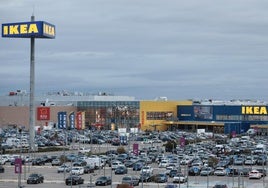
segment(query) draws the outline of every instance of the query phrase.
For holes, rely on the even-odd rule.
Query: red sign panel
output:
[[[48,107],[38,107],[37,110],[37,120],[50,120],[50,108]]]
[[[15,173],[17,174],[21,174],[22,172],[22,159],[20,158],[16,158],[15,161],[15,165],[14,163],[15,169]]]
[[[133,154],[136,156],[140,155],[139,154],[139,144],[135,143],[133,145]]]
[[[82,112],[77,112],[76,115],[76,128],[77,130],[81,130],[82,128]]]

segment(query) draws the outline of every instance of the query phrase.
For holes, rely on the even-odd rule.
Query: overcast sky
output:
[[[202,99],[228,100],[233,99],[248,99],[268,101],[267,95],[268,91],[268,0],[262,0],[102,0],[0,0],[0,23],[8,23],[29,21],[34,11],[35,21],[45,21],[56,25],[56,39],[36,39],[35,58],[35,88],[36,96],[47,92],[67,90],[91,93],[104,92],[116,95],[133,96],[138,99],[143,100],[164,96],[171,100]],[[9,91],[23,89],[29,92],[30,78],[30,39],[22,39],[0,38],[0,95],[7,95]]]

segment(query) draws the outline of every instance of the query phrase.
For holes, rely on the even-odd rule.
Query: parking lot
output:
[[[103,156],[106,151],[117,151],[118,147],[123,147],[129,158],[122,163],[127,166],[127,162],[131,158],[136,160],[147,159],[143,166],[149,166],[153,169],[151,176],[163,173],[167,175],[167,181],[162,183],[153,181],[147,182],[139,182],[138,187],[164,187],[173,184],[179,187],[212,187],[217,184],[225,184],[229,187],[261,187],[265,188],[268,184],[266,176],[254,179],[249,178],[248,173],[253,169],[262,169],[267,170],[267,163],[258,164],[254,162],[253,164],[245,164],[245,160],[241,165],[234,164],[234,161],[242,155],[244,160],[248,156],[258,156],[267,155],[266,151],[261,154],[259,153],[255,155],[255,146],[260,143],[267,143],[265,137],[254,137],[242,143],[238,143],[240,149],[245,149],[245,143],[247,143],[246,149],[252,148],[250,153],[237,150],[236,142],[228,139],[226,144],[219,144],[215,143],[215,138],[211,139],[207,138],[198,142],[189,143],[187,146],[181,147],[178,144],[176,147],[172,146],[172,151],[167,151],[163,145],[170,141],[152,141],[154,137],[152,139],[147,135],[145,140],[141,141],[136,138],[140,137],[136,135],[127,145],[115,145],[111,143],[94,144],[74,142],[68,145],[68,150],[64,151],[58,151],[42,153],[37,152],[29,157],[38,158],[45,156],[69,156],[69,154],[86,157],[81,154],[80,148],[90,148],[90,156]],[[70,172],[62,173],[58,173],[59,165],[52,166],[52,162],[47,162],[41,165],[33,165],[31,159],[22,166],[21,185],[25,187],[70,187],[65,184],[65,179],[69,176]],[[115,187],[122,182],[122,178],[127,175],[132,175],[140,178],[141,170],[133,170],[133,166],[127,167],[127,174],[115,174],[115,170],[111,170],[112,167],[106,162],[103,168],[95,168],[93,173],[79,175],[84,179],[84,183],[79,185],[70,185],[76,187],[89,187],[89,185],[95,185],[97,178],[101,176],[110,176],[112,179],[112,185],[107,185],[102,187]],[[5,169],[5,173],[1,173],[0,180],[0,188],[11,187],[18,187],[19,177],[15,172],[15,166],[9,161],[2,165]],[[30,173],[41,173],[44,177],[44,183],[36,184],[27,184],[26,181]],[[187,182],[174,183],[174,178],[169,176],[170,169],[180,169],[180,173],[187,177]],[[213,170],[210,175],[201,175],[201,170],[205,167],[213,165],[208,157],[210,156],[214,159]],[[230,161],[224,167],[223,174],[217,175],[215,173],[218,164],[223,164],[226,160]],[[245,174],[230,174],[230,169],[237,169],[242,171],[242,169],[249,169]],[[133,155],[134,144],[138,144],[139,148],[139,156]],[[162,162],[169,158],[169,162],[167,166],[161,166],[160,154],[163,157]],[[219,145],[223,145],[224,149],[218,150],[214,148]],[[66,161],[64,163],[72,167],[73,161]],[[192,138],[194,134],[184,133],[186,137]],[[194,171],[192,175],[190,170],[193,166]],[[23,153],[22,156],[27,157],[28,153]],[[155,154],[155,158],[152,156],[150,150]],[[164,135],[173,135],[171,132]],[[117,160],[118,155],[114,155],[115,159]],[[162,135],[157,138],[165,138]],[[197,141],[197,136],[193,140]]]

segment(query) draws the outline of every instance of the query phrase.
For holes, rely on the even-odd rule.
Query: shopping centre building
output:
[[[207,100],[203,101],[185,100],[171,101],[164,97],[162,97],[152,100],[137,100],[133,97],[129,96],[117,96],[106,93],[89,94],[61,92],[57,92],[35,97],[35,107],[36,127],[41,128],[51,126],[70,129],[75,128],[80,129],[93,127],[99,129],[112,129],[125,128],[129,130],[136,128],[143,130],[161,131],[178,129],[190,131],[202,130],[214,132],[223,132],[229,134],[238,134],[243,133],[252,128],[259,130],[268,128],[268,111],[267,104],[263,102],[238,100],[232,101],[219,101]],[[19,90],[15,92],[11,92],[5,96],[0,96],[0,124],[2,127],[11,126],[22,126],[27,129],[29,126],[29,95],[24,91]]]

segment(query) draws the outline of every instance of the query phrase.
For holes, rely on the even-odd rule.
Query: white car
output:
[[[84,148],[79,148],[79,151],[78,152],[82,154],[85,154],[90,152],[92,150],[90,148],[86,148],[82,147]]]
[[[123,165],[125,165],[120,161],[114,160],[116,161],[112,161],[111,166],[112,170],[115,170],[118,166]]]
[[[257,170],[251,170],[249,173],[249,179],[260,179],[262,177],[262,173],[261,173]]]
[[[84,167],[73,167],[70,172],[72,175],[83,175],[84,173]]]
[[[57,172],[60,173],[66,172],[70,172],[71,168],[69,165],[64,164],[60,166],[59,165]]]
[[[0,165],[2,165],[7,164],[5,163],[9,161],[8,157],[4,156],[0,156]]]
[[[183,183],[187,182],[188,178],[188,177],[181,173],[176,174],[173,178],[173,183]]]
[[[161,160],[161,161],[158,166],[160,168],[165,168],[170,165],[169,164],[168,160]]]
[[[225,176],[227,174],[226,171],[224,167],[217,167],[214,172],[214,175],[219,176]]]
[[[145,166],[141,169],[140,173],[143,174],[152,174],[153,172],[153,168],[150,166]]]
[[[246,159],[244,163],[246,165],[255,165],[256,164],[256,160],[251,156],[247,156],[249,157],[246,157]]]

